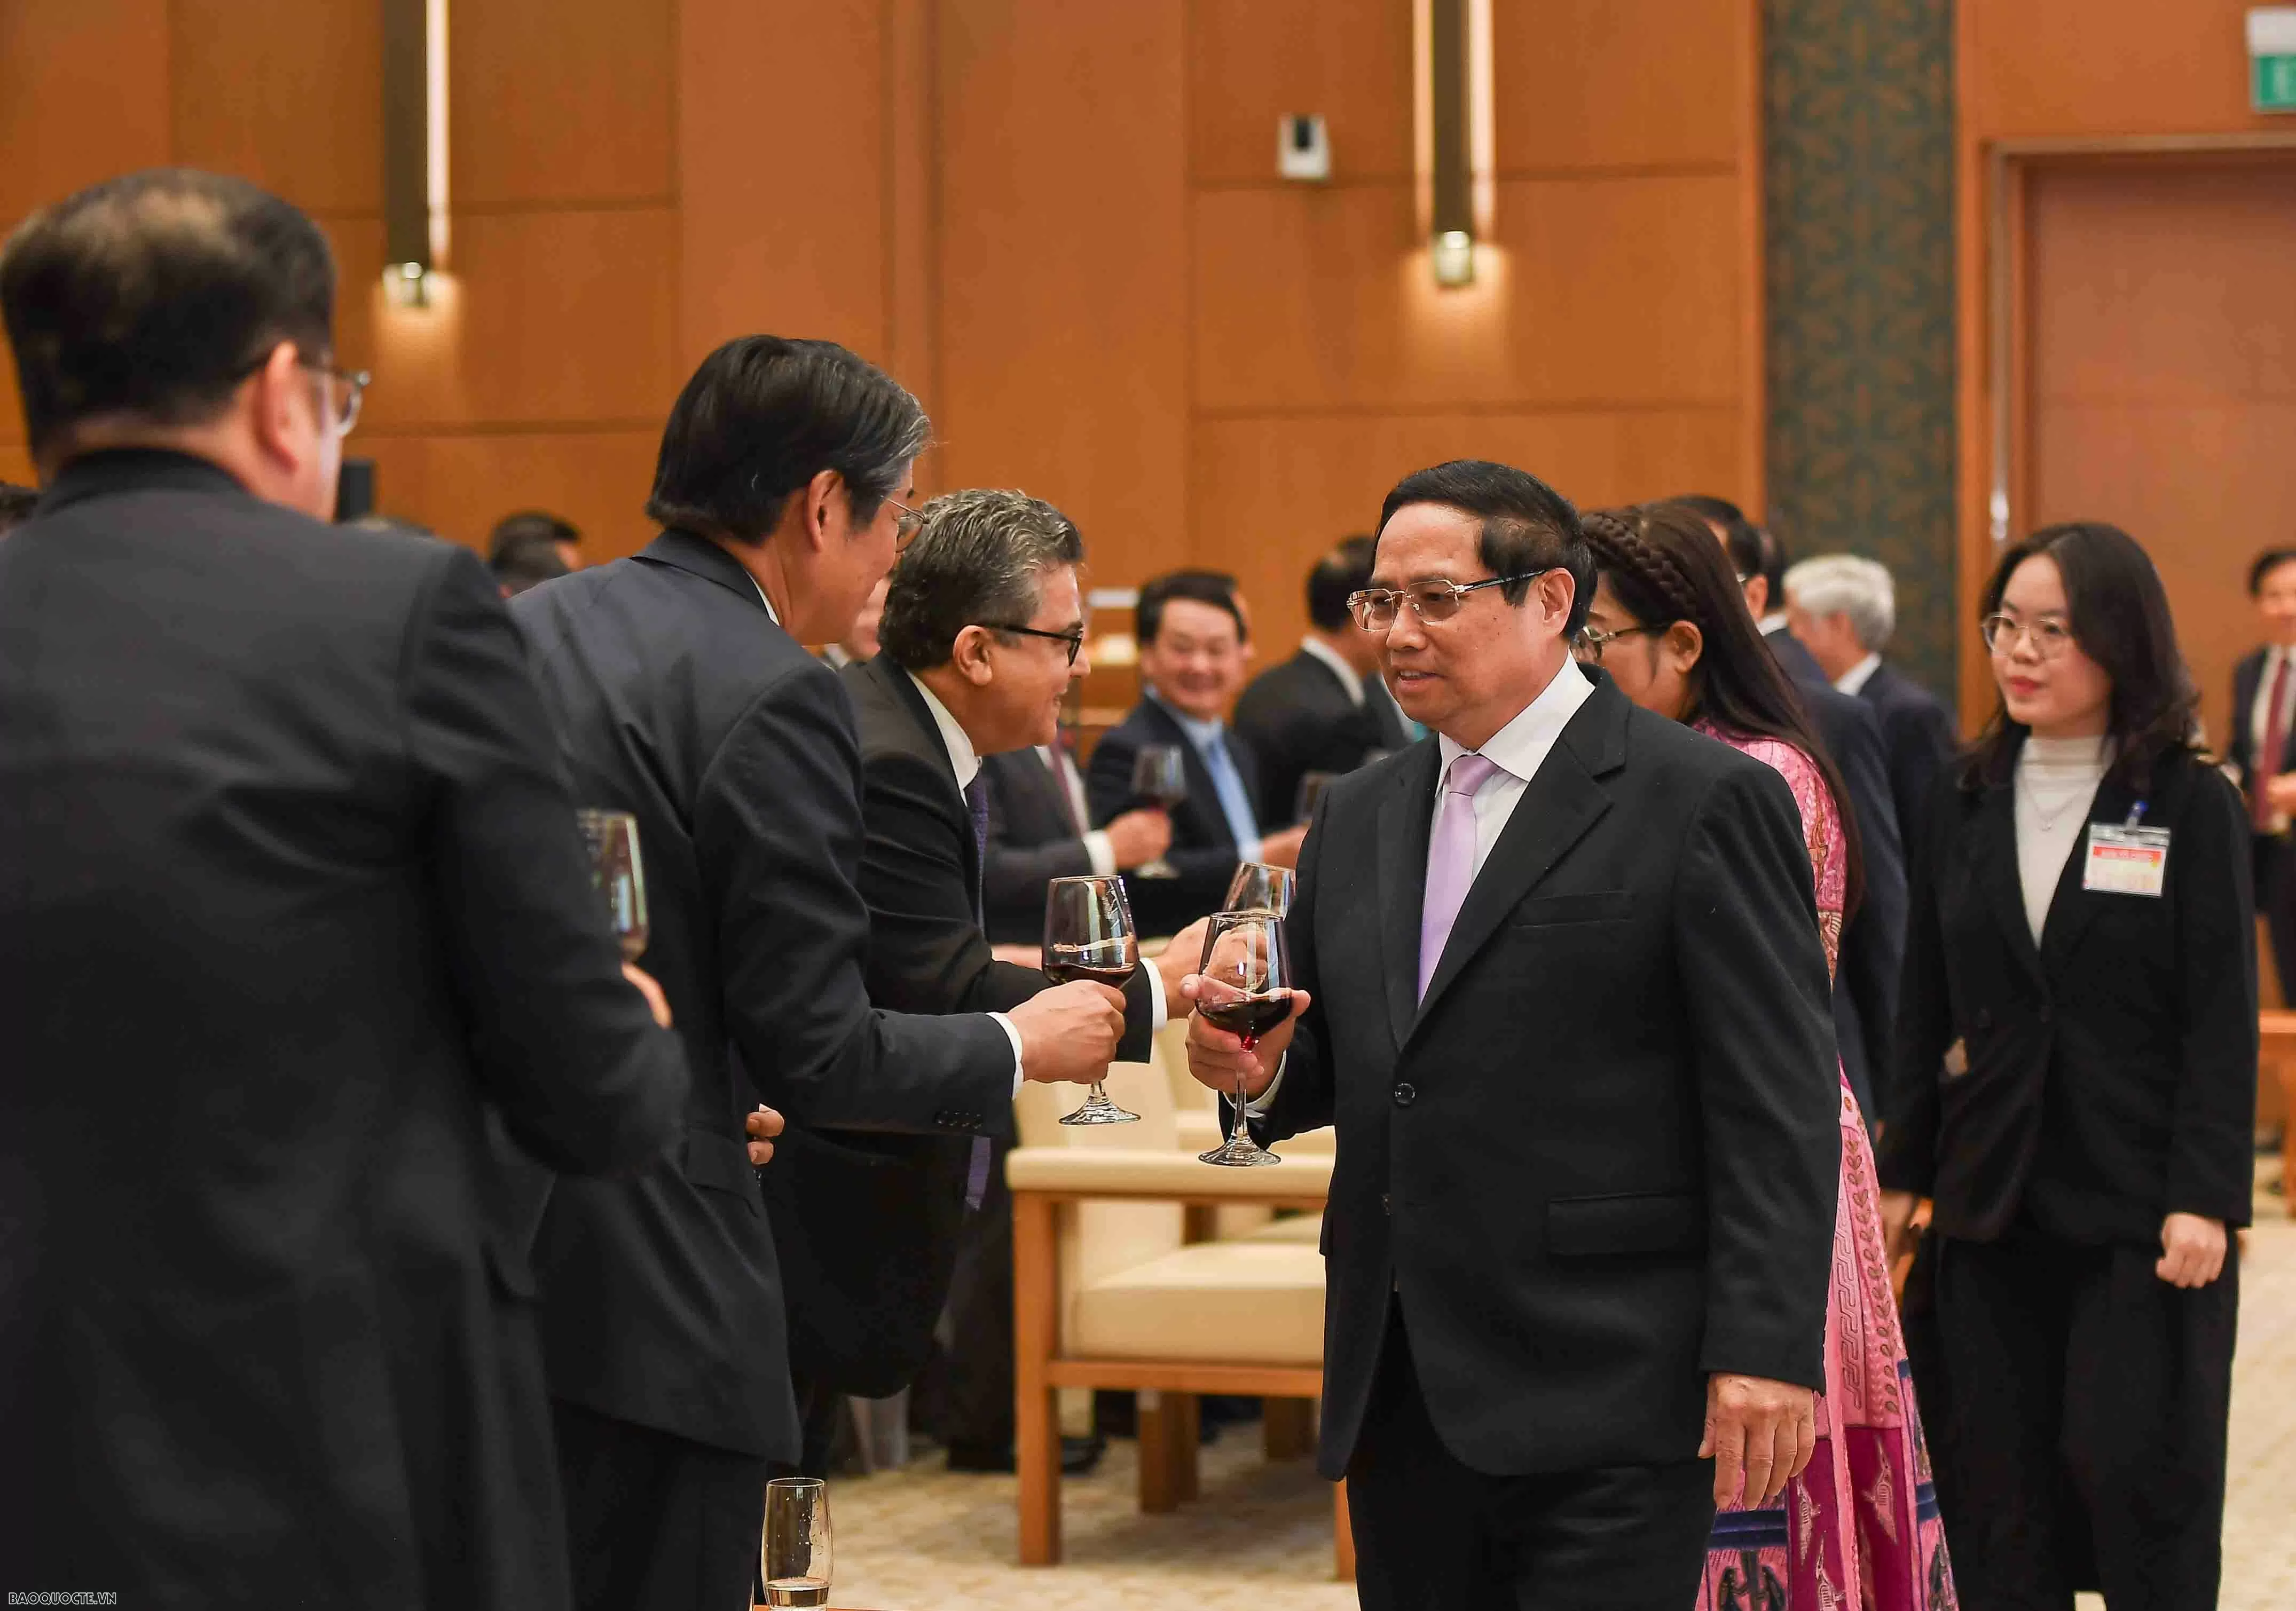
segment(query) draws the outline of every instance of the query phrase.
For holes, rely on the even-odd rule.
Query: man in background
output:
[[[823,646],[818,658],[837,671],[873,658],[879,651],[879,626],[884,609],[890,578],[879,578],[842,636]]]
[[[874,1235],[883,1223],[854,1199],[848,1133],[963,1137],[972,1170],[986,1171],[988,1135],[1005,1129],[1019,1079],[1087,1080],[1106,1066],[1123,1025],[1122,999],[1102,985],[1066,985],[1001,1012],[924,1018],[873,1009],[865,985],[870,918],[856,883],[864,839],[852,706],[835,675],[801,646],[840,633],[895,559],[914,462],[931,429],[914,398],[882,372],[836,344],[751,335],[726,343],[703,361],[669,412],[647,511],[664,529],[639,555],[545,584],[514,601],[569,770],[584,801],[636,814],[649,876],[649,963],[670,999],[694,1075],[678,1152],[628,1182],[559,1182],[542,1216],[536,1255],[560,1462],[568,1495],[579,1604],[594,1611],[680,1611],[738,1603],[755,1567],[768,1468],[802,1453],[791,1366],[834,1353],[819,1329],[919,1251]],[[790,1125],[762,1176],[743,1157],[744,1116],[762,1097]]]
[[[510,515],[496,524],[488,541],[488,565],[506,599],[581,568],[578,530],[570,522],[545,511],[530,511]]]
[[[1368,585],[1374,545],[1369,536],[1350,536],[1321,558],[1308,574],[1306,591],[1310,629],[1295,657],[1254,678],[1236,705],[1235,732],[1256,755],[1259,765],[1259,799],[1270,813],[1288,812],[1300,821],[1300,781],[1310,773],[1340,774],[1353,771],[1376,752],[1393,752],[1412,740],[1404,718],[1380,677],[1376,639],[1356,626],[1348,609],[1348,598]]]
[[[37,489],[0,480],[0,537],[4,536],[30,517],[40,497]]]
[[[859,724],[865,838],[859,887],[870,908],[869,993],[877,1005],[913,1012],[955,1012],[1016,1006],[1050,987],[1042,971],[995,960],[982,926],[981,883],[993,794],[985,758],[1028,751],[1054,739],[1064,693],[1091,668],[1083,652],[1082,538],[1058,509],[1016,491],[970,490],[939,496],[924,506],[922,529],[893,573],[882,626],[883,652],[843,674]],[[946,1222],[955,1235],[920,1234],[909,1280],[933,1293],[947,1290],[950,1337],[939,1427],[953,1470],[1013,1470],[1014,1417],[1012,1215],[998,1141],[978,1212]],[[1127,984],[1126,1032],[1117,1056],[1144,1062],[1201,943],[1185,936]],[[942,1141],[924,1140],[947,1183],[926,1213],[961,1203],[964,1157]],[[1069,1469],[1085,1469],[1098,1451],[1089,1443],[1070,1452]],[[849,1356],[873,1345],[857,1337]],[[930,1329],[939,1301],[921,1317]]]
[[[2236,663],[2226,762],[2250,809],[2256,906],[2265,915],[2283,1003],[2296,1007],[2296,854],[2290,849],[2290,816],[2296,812],[2296,548],[2276,547],[2265,551],[2251,565],[2246,582],[2266,642]]]
[[[1142,588],[1135,612],[1144,697],[1122,722],[1103,737],[1091,759],[1086,781],[1095,821],[1106,827],[1122,814],[1156,804],[1134,790],[1134,765],[1144,746],[1177,746],[1183,753],[1188,791],[1185,799],[1168,805],[1173,839],[1166,858],[1177,876],[1128,879],[1135,912],[1145,933],[1168,934],[1218,907],[1240,862],[1294,865],[1305,829],[1267,826],[1289,814],[1259,799],[1257,756],[1227,725],[1228,712],[1241,689],[1247,658],[1248,626],[1233,578],[1204,571],[1179,571],[1152,579]]]
[[[518,637],[477,557],[430,539],[332,527],[340,449],[360,395],[333,349],[334,269],[322,233],[303,213],[239,179],[169,169],[110,181],[33,217],[0,258],[0,290],[33,453],[48,488],[39,513],[0,545],[0,1444],[20,1472],[0,1509],[0,1559],[12,1589],[115,1591],[121,1605],[564,1607],[572,1593],[524,1249],[509,1223],[488,1132],[496,1124],[557,1170],[634,1170],[676,1140],[688,1084],[682,1055],[619,962]]]
[[[1698,512],[1722,543],[1740,579],[1748,607],[1802,699],[1850,796],[1840,805],[1859,835],[1863,876],[1862,900],[1843,934],[1832,1002],[1844,1070],[1871,1125],[1881,1113],[1874,1082],[1887,1070],[1907,912],[1905,855],[1879,721],[1869,707],[1836,689],[1808,650],[1787,629],[1784,597],[1784,551],[1773,536],[1755,527],[1734,503],[1712,495],[1691,495],[1675,500]]]
[[[1939,773],[1956,748],[1954,721],[1943,704],[1930,691],[1884,661],[1883,651],[1895,633],[1894,583],[1887,568],[1870,559],[1841,552],[1795,563],[1784,573],[1789,631],[1810,654],[1838,691],[1861,699],[1871,707],[1880,724],[1900,837],[1909,846],[1917,833]]]

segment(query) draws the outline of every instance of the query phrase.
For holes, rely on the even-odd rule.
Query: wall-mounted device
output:
[[[1286,115],[1279,119],[1278,164],[1280,176],[1288,180],[1317,183],[1327,182],[1331,176],[1331,155],[1326,121],[1320,114]]]

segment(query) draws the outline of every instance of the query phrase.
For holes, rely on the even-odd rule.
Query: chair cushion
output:
[[[1312,1244],[1243,1241],[1191,1245],[1086,1284],[1076,1296],[1068,1345],[1070,1352],[1089,1357],[1249,1364],[1319,1365],[1323,1357],[1324,1261]]]
[[[1324,1215],[1313,1213],[1299,1213],[1275,1219],[1232,1239],[1262,1243],[1299,1244],[1312,1247],[1319,1247]]]

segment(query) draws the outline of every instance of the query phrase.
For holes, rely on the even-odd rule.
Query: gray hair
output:
[[[1874,560],[1847,552],[1817,556],[1792,565],[1785,573],[1784,586],[1789,600],[1814,616],[1846,615],[1860,646],[1869,653],[1880,653],[1892,636],[1895,622],[1894,583],[1889,569]]]
[[[957,635],[970,624],[993,627],[1027,625],[1040,606],[1045,573],[1083,560],[1083,543],[1074,525],[1054,505],[1015,490],[971,489],[941,495],[922,506],[922,527],[892,572],[880,628],[881,650],[905,669],[918,672],[949,662]]]

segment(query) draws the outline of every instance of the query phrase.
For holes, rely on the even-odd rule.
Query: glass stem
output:
[[[1250,1141],[1246,1107],[1247,1100],[1245,1077],[1239,1072],[1235,1092],[1235,1107],[1230,1139],[1232,1143],[1239,1145],[1246,1143]]]

